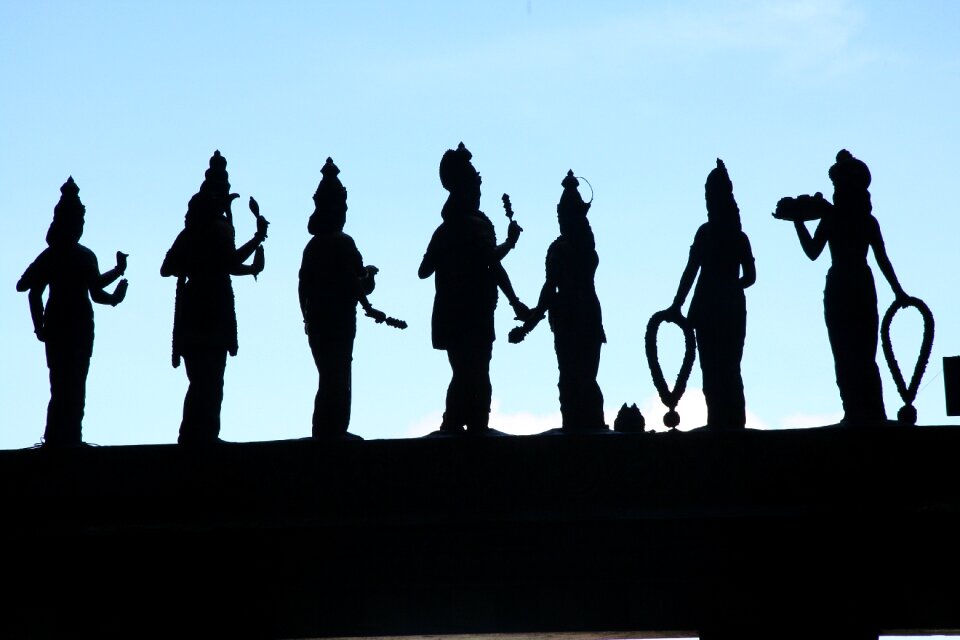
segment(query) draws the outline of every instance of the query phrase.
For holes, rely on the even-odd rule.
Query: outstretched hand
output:
[[[379,324],[385,322],[387,318],[386,314],[379,310],[372,307],[365,309],[365,315],[375,320]]]
[[[262,215],[257,217],[257,228],[256,235],[265,240],[267,237],[267,233],[269,222]]]
[[[507,234],[507,241],[511,244],[515,244],[519,238],[523,230],[520,226],[515,220],[511,220],[508,227]]]
[[[263,270],[265,266],[265,253],[262,244],[255,249],[252,267],[252,274],[255,276],[259,275]]]
[[[515,319],[522,322],[526,322],[531,317],[532,313],[529,307],[523,303],[519,299],[512,303],[510,303],[515,314]]]
[[[120,280],[115,290],[114,294],[113,307],[120,303],[124,300],[128,289],[128,280],[124,278]]]
[[[681,308],[683,304],[675,301],[671,306],[667,308],[668,317],[673,320],[682,318],[682,312]]]
[[[508,335],[508,341],[512,344],[517,344],[523,341],[526,336],[528,332],[524,326],[520,326],[512,328]]]

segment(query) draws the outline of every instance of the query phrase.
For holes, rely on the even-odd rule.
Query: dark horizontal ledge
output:
[[[960,427],[884,427],[852,429],[580,435],[324,442],[306,440],[229,444],[202,451],[164,445],[0,452],[0,491],[7,580],[19,586],[0,625],[5,634],[58,635],[70,630],[121,636],[147,621],[156,633],[291,637],[427,635],[464,633],[659,632],[720,629],[800,629],[815,634],[838,625],[858,632],[883,629],[960,629],[960,472]]]

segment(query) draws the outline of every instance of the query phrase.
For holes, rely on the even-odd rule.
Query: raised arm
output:
[[[99,288],[103,288],[111,284],[124,274],[127,266],[127,259],[129,255],[117,250],[116,257],[116,266],[112,269],[102,274],[99,274],[98,283]]]
[[[493,253],[493,261],[500,262],[515,246],[522,230],[516,221],[511,220],[508,229],[506,241],[496,247]]]
[[[804,252],[810,260],[816,260],[821,254],[827,242],[827,236],[824,219],[820,220],[812,238],[803,221],[799,220],[795,220],[795,228],[802,248]]]
[[[232,259],[232,263],[230,271],[231,275],[257,275],[262,271],[264,259],[261,245],[265,240],[267,236],[267,228],[269,223],[263,216],[257,216],[257,230],[252,239],[235,251]],[[256,251],[253,265],[245,265],[246,260]]]

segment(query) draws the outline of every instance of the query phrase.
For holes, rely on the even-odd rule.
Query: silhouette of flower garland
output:
[[[916,424],[917,412],[913,404],[919,389],[920,382],[930,357],[934,335],[934,321],[933,316],[927,305],[920,298],[909,297],[901,301],[894,301],[884,315],[881,326],[881,342],[884,355],[898,391],[905,404],[898,412],[897,418],[900,423],[908,425]],[[910,307],[916,308],[921,314],[923,321],[923,334],[920,351],[909,385],[905,384],[904,378],[893,351],[890,335],[890,329],[893,318],[898,310]]]
[[[683,394],[691,372],[695,357],[696,348],[694,332],[687,318],[668,309],[657,312],[649,319],[645,334],[645,352],[655,387],[662,401],[670,409],[663,417],[664,425],[674,430],[679,424],[680,418],[675,409]],[[685,344],[684,356],[673,391],[668,388],[658,359],[657,336],[659,327],[664,322],[670,322],[677,325],[683,332]]]

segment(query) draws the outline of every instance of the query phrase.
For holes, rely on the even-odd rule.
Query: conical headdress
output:
[[[329,156],[321,170],[322,178],[313,197],[314,203],[318,209],[340,208],[346,203],[347,197],[347,192],[339,178],[340,170]]]
[[[60,188],[61,194],[60,198],[54,209],[54,215],[45,237],[49,246],[60,242],[77,242],[82,234],[85,212],[85,208],[79,197],[79,188],[71,177]]]
[[[224,197],[228,195],[230,191],[230,186],[227,169],[227,160],[220,154],[219,150],[215,150],[214,154],[209,161],[209,167],[206,171],[204,180],[199,191],[202,193],[209,193]]]
[[[571,169],[569,170],[561,183],[563,189],[558,206],[558,213],[563,212],[563,213],[578,214],[585,216],[590,208],[590,204],[584,201],[578,189],[579,185],[579,181],[574,175]]]
[[[722,198],[727,198],[733,195],[733,186],[724,163],[721,159],[717,158],[716,163],[716,167],[708,174],[705,185],[705,195],[708,200],[716,201]]]

